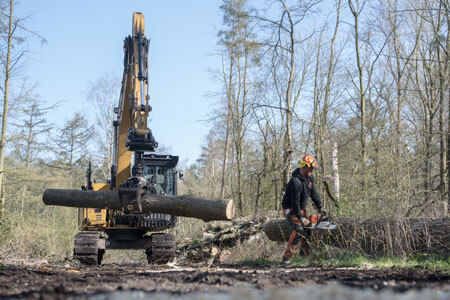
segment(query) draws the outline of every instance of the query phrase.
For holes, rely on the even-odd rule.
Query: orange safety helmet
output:
[[[301,160],[299,166],[300,164],[300,168],[307,167],[315,169],[318,169],[318,165],[317,161],[313,156],[309,155],[305,155]]]

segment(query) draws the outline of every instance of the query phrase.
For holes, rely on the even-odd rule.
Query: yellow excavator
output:
[[[155,150],[158,145],[151,131],[147,126],[147,119],[152,109],[149,104],[148,73],[148,55],[149,41],[145,35],[144,15],[136,11],[133,15],[132,28],[132,35],[125,38],[124,43],[124,69],[119,104],[114,110],[118,118],[113,122],[114,134],[114,161],[111,171],[111,179],[104,183],[96,183],[91,181],[92,171],[90,165],[87,174],[87,183],[81,189],[97,191],[114,191],[119,193],[119,199],[127,194],[135,196],[139,205],[136,211],[123,211],[107,209],[79,208],[79,222],[80,232],[74,237],[74,258],[78,259],[81,263],[93,265],[101,263],[105,251],[111,249],[144,249],[147,255],[148,262],[164,264],[173,260],[175,256],[175,235],[160,232],[175,226],[177,220],[175,216],[164,214],[143,214],[139,202],[142,195],[148,193],[171,195],[177,195],[177,180],[179,175],[176,168],[178,160],[177,156],[157,154]]]

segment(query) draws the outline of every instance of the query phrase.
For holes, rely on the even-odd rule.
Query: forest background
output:
[[[217,54],[223,64],[209,73],[221,88],[208,95],[211,108],[207,123],[210,129],[196,163],[184,166],[185,180],[180,183],[179,193],[205,197],[235,199],[238,216],[279,210],[284,187],[304,153],[314,154],[321,166],[315,176],[325,208],[333,215],[363,218],[386,216],[415,217],[443,217],[449,214],[449,123],[449,0],[364,0],[296,1],[280,0],[264,1],[224,0],[221,8],[222,26],[217,30]],[[92,120],[77,112],[61,126],[54,126],[45,116],[54,106],[47,106],[23,71],[28,39],[46,40],[39,33],[21,25],[26,16],[15,16],[13,1],[1,0],[0,5],[0,31],[1,91],[3,96],[0,159],[0,191],[1,197],[0,256],[7,257],[63,258],[71,256],[73,237],[77,230],[77,209],[44,206],[41,195],[48,188],[79,188],[84,184],[88,163],[93,162],[96,180],[107,180],[112,161],[112,123],[121,83],[118,75],[107,73],[90,83],[86,94],[92,101],[96,117]],[[329,174],[334,198],[328,198],[321,180]]]

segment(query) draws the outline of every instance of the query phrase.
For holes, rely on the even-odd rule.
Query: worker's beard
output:
[[[302,168],[301,170],[300,168],[300,173],[302,177],[309,178],[312,174],[313,171],[312,170],[308,170],[308,168]]]

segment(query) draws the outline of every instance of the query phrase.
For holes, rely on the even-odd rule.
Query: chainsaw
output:
[[[314,215],[314,214],[309,216],[309,218],[301,217],[301,221],[303,225],[306,229],[311,229],[330,230],[334,230],[338,229],[336,224],[332,224],[328,221],[330,217],[326,216],[323,216],[319,214]]]

